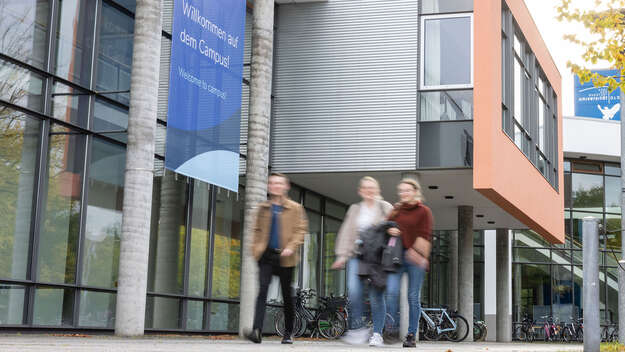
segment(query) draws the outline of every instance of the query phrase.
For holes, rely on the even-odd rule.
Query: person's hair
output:
[[[285,174],[277,172],[271,172],[269,176],[269,177],[276,176],[274,177],[279,177],[283,178],[286,182],[288,184],[290,184],[290,179]]]
[[[421,191],[421,186],[419,182],[415,179],[411,178],[404,178],[398,183],[401,184],[407,184],[411,186],[415,189],[416,193],[414,199],[415,200],[421,202],[423,202],[425,199]]]
[[[381,189],[378,181],[374,178],[370,176],[363,176],[359,181],[359,188],[363,186],[361,185],[365,182],[370,182],[374,183],[377,188],[377,193],[374,199],[381,200],[383,199],[380,193],[381,193]]]

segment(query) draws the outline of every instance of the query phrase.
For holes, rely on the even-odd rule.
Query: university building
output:
[[[418,176],[435,218],[434,253],[421,298],[428,305],[448,304],[487,322],[493,339],[497,314],[516,322],[527,312],[535,317],[549,313],[566,320],[581,309],[581,218],[592,212],[609,228],[620,228],[618,155],[602,151],[586,155],[595,139],[577,149],[563,149],[563,136],[583,132],[588,124],[619,130],[616,124],[561,116],[561,77],[522,0],[396,0],[362,0],[276,1],[275,17],[270,169],[288,174],[293,184],[289,196],[305,206],[310,224],[294,282],[298,287],[315,289],[320,295],[345,294],[345,271],[331,271],[336,234],[349,204],[358,201],[357,182],[365,174],[379,179],[385,200],[396,201],[395,186],[403,176]],[[112,331],[114,327],[135,5],[133,0],[0,0],[0,144],[0,192],[0,329],[18,331],[45,329]],[[177,332],[234,332],[238,331],[245,181],[245,164],[253,1],[248,1],[242,86],[240,187],[238,194],[164,169],[169,68],[171,49],[173,0],[164,0],[159,96],[145,330]],[[616,321],[616,265],[610,249],[619,250],[620,233],[602,237],[602,319]],[[496,294],[509,303],[496,308]],[[268,299],[280,300],[276,286]]]

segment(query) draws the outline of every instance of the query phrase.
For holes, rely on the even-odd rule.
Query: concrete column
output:
[[[598,220],[593,217],[585,217],[583,221],[583,305],[584,331],[584,351],[589,352],[599,352],[600,348],[600,332],[599,309],[599,279],[598,256]]]
[[[488,333],[485,340],[491,342],[497,341],[496,337],[497,317],[497,263],[496,259],[497,255],[496,236],[496,230],[486,230],[484,233],[484,271],[483,275],[484,285],[483,309],[484,313],[484,320],[490,333]]]
[[[409,306],[407,294],[408,290],[408,276],[404,273],[401,278],[400,285],[400,296],[399,300],[400,318],[400,337],[406,336],[408,332],[409,320]],[[419,337],[417,333],[416,336],[417,342]]]
[[[447,305],[453,310],[458,310],[458,231],[452,231],[449,233],[448,254],[449,259],[448,268],[449,272],[448,277],[449,277],[448,300]]]
[[[512,338],[512,315],[510,303],[510,249],[509,233],[508,229],[496,229],[496,297],[497,311],[496,336],[497,342],[511,342]]]
[[[463,316],[467,320],[469,329],[467,337],[465,341],[473,341],[473,310],[474,300],[473,289],[474,271],[473,248],[473,206],[459,206],[458,209],[458,269],[458,306],[459,314]],[[459,332],[464,335],[463,331]]]

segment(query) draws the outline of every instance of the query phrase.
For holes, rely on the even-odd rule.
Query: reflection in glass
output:
[[[604,195],[603,182],[603,176],[597,175],[573,173],[572,176],[572,198],[573,208],[579,209],[583,209],[587,211],[603,212]]]
[[[5,0],[0,0],[0,14],[2,14],[2,19],[0,22],[0,52],[19,60],[40,68],[44,68],[47,52],[47,38],[49,11],[50,7],[49,0],[23,0],[19,1]]]
[[[543,263],[550,263],[551,259],[550,258],[550,250],[542,248],[514,248],[514,261],[517,262]]]
[[[523,69],[520,63],[516,57],[514,60],[514,117],[518,123],[522,126],[523,124],[523,87],[523,80],[524,74],[522,73]]]
[[[582,235],[583,221],[583,217],[593,217],[598,219],[598,223],[603,227],[603,214],[579,212],[573,211],[571,220],[573,229],[572,232],[572,244],[574,248],[582,248],[583,234]],[[601,246],[603,246],[603,238],[601,235],[600,238]]]
[[[212,302],[211,304],[209,328],[214,331],[238,331],[239,311],[239,304],[230,304],[224,303]]]
[[[34,325],[49,326],[71,326],[73,321],[73,311],[74,291],[70,289],[42,288],[36,288],[35,291],[34,303],[33,322]]]
[[[55,73],[59,76],[86,87],[88,87],[90,82],[94,24],[96,1],[66,0],[59,0],[58,15],[58,25],[56,29],[57,46],[56,51]]]
[[[191,236],[189,266],[188,295],[197,296],[205,296],[205,290],[208,255],[210,232],[210,185],[194,179]]]
[[[421,14],[426,14],[443,13],[450,12],[473,11],[473,0],[456,0],[452,1],[446,0],[423,0],[421,3]]]
[[[19,66],[15,65],[0,59],[0,99],[4,100],[10,103],[31,109],[39,112],[43,112],[43,77]],[[2,6],[0,0],[0,7]]]
[[[57,119],[83,127],[87,126],[88,115],[89,111],[89,96],[83,91],[71,87],[55,81],[53,88],[52,114]]]
[[[420,121],[469,120],[473,118],[473,90],[460,90],[458,91],[447,91],[425,92],[420,92],[421,100],[421,108]]]
[[[321,211],[321,204],[322,200],[320,196],[311,192],[306,192],[304,202],[304,206],[309,209],[319,211]]]
[[[605,176],[605,211],[609,213],[621,213],[621,181],[619,177],[615,177]]]
[[[473,158],[473,124],[471,120],[465,122],[443,123],[425,123],[420,125],[419,132],[419,163],[421,167],[471,167]]]
[[[25,288],[24,286],[4,284],[0,284],[0,325],[21,325],[23,322],[24,300]]]
[[[620,176],[621,174],[621,170],[620,165],[616,164],[608,164],[606,163],[604,167],[604,171],[606,175]],[[569,168],[570,166],[570,161],[569,163]]]
[[[570,265],[552,265],[553,275],[553,282],[552,286],[553,290],[553,316],[556,321],[568,322],[570,316],[579,316],[579,312],[575,311],[575,306],[573,305],[572,268]]]
[[[347,210],[346,206],[340,203],[332,201],[333,200],[326,199],[325,202],[325,215],[329,215],[334,217],[338,219],[343,219],[345,215]]]
[[[238,194],[223,189],[217,188],[217,194],[215,216],[215,229],[213,251],[212,297],[229,298],[238,298],[240,293],[241,247],[241,238],[243,223],[243,218],[244,208],[243,201],[245,197],[242,189],[240,189]]]
[[[606,220],[606,227],[605,225],[606,236],[605,234],[606,245],[608,249],[621,250],[621,242],[622,232],[620,231],[621,227],[621,218],[620,214],[605,214]]]
[[[125,143],[127,142],[127,132],[121,133],[118,132],[127,130],[128,124],[128,110],[106,101],[100,98],[96,98],[94,106],[93,123],[93,130],[103,134],[108,137],[112,138]],[[107,132],[117,132],[115,133],[105,133]]]
[[[606,314],[607,322],[615,323],[618,322],[619,313],[618,310],[619,290],[618,287],[618,270],[621,270],[616,267],[607,267],[606,270],[606,276],[607,298],[607,303]],[[603,295],[601,299],[603,302]]]
[[[525,312],[533,319],[539,321],[544,321],[540,316],[551,315],[551,291],[550,265],[524,264],[513,264],[513,276],[516,280],[513,280],[513,313],[515,321],[521,321]]]
[[[180,324],[180,300],[175,298],[160,297],[148,296],[146,303],[146,328],[159,329],[178,329]]]
[[[336,258],[335,251],[335,245],[337,233],[341,223],[340,221],[326,217],[324,223],[325,230],[323,237],[323,258],[322,256],[324,279],[324,290],[323,294],[327,296],[331,294],[335,295],[343,295],[345,292],[345,269],[337,270],[332,270],[331,267]]]
[[[187,311],[186,330],[202,330],[203,328],[204,307],[204,303],[202,301],[188,300],[187,303]]]
[[[87,214],[85,236],[83,247],[83,259],[82,284],[91,286],[110,287],[116,287],[119,257],[119,249],[121,233],[124,180],[124,173],[126,158],[126,151],[124,147],[94,138],[91,144],[91,153],[89,169]]]
[[[471,30],[472,22],[471,17],[454,17],[448,18],[424,19],[424,38],[425,42],[424,51],[424,74],[423,81],[425,86],[429,87],[438,86],[461,85],[472,85],[471,65],[472,61],[472,43]]]
[[[85,291],[81,291],[80,296],[80,304],[79,321],[78,325],[82,327],[100,327],[113,328],[115,320],[116,300],[115,294],[102,292]]]
[[[307,214],[309,223],[309,234],[306,235],[303,246],[303,265],[301,269],[303,277],[302,284],[302,288],[305,289],[309,288],[313,289],[317,292],[319,292],[317,281],[318,267],[319,260],[318,255],[318,250],[321,227],[321,216],[318,214],[307,210]],[[316,299],[314,299],[309,302],[312,307],[317,305]]]
[[[177,294],[183,292],[184,258],[185,250],[186,214],[187,194],[187,177],[180,176],[168,170],[162,171],[162,177],[155,173],[152,209],[152,220],[158,225],[151,227],[150,247],[154,249],[152,256],[148,281],[148,290],[152,292]],[[155,319],[163,319],[167,316],[165,311],[162,309],[158,311],[165,313],[162,317],[155,315]]]
[[[85,153],[85,136],[75,131],[53,124],[49,137],[48,164],[48,179],[44,189],[46,193],[46,201],[43,212],[39,245],[39,254],[37,269],[38,279],[43,282],[66,283],[74,283],[75,279],[78,238],[80,222],[81,190]]]
[[[134,23],[134,19],[103,1],[102,6],[101,21],[99,37],[96,90],[101,91],[110,92],[117,91],[125,91],[130,89],[130,76],[132,60]],[[107,97],[118,101],[125,104],[129,104],[129,93],[116,93],[114,94],[107,94]]]
[[[41,124],[40,120],[29,117],[23,113],[0,105],[0,172],[2,176],[0,180],[0,191],[3,195],[0,199],[0,249],[0,278],[26,279],[29,246],[35,182],[36,176],[35,172],[38,159],[38,151],[40,142]]]

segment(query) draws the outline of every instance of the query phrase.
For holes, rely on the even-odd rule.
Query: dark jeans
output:
[[[294,267],[280,267],[279,254],[267,251],[258,262],[259,270],[259,291],[256,302],[253,328],[262,331],[266,308],[267,292],[273,275],[279,276],[284,304],[285,330],[286,336],[293,332],[294,316],[294,304],[291,286]]]

